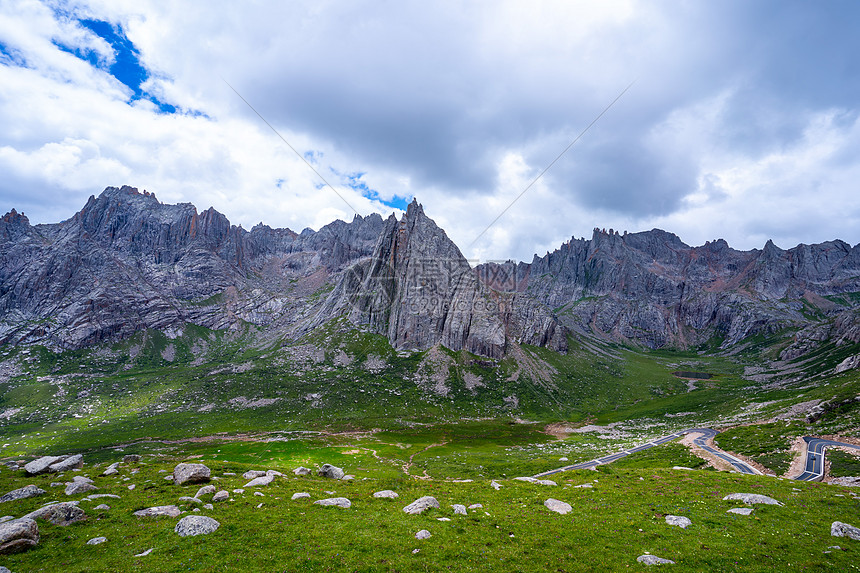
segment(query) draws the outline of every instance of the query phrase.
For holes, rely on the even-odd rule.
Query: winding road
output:
[[[760,471],[738,458],[711,446],[706,442],[716,436],[718,432],[710,428],[690,428],[667,435],[635,447],[592,460],[562,467],[534,475],[535,478],[542,478],[564,471],[582,469],[592,469],[599,465],[607,464],[634,453],[667,443],[688,434],[702,434],[694,439],[695,445],[729,463],[738,472],[743,474],[762,475]],[[844,446],[860,450],[860,446],[824,439],[807,436],[803,438],[807,444],[807,458],[805,470],[802,474],[791,479],[802,481],[820,480],[823,476],[824,460],[824,451],[827,446]]]

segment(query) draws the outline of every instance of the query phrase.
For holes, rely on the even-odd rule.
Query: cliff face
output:
[[[511,343],[527,342],[562,349],[566,348],[566,338],[556,320],[547,309],[531,300],[522,301],[495,291],[481,283],[458,248],[436,224],[426,216],[421,206],[414,200],[399,222],[393,215],[386,221],[370,258],[355,265],[346,272],[324,308],[323,316],[345,312],[353,322],[369,326],[371,330],[384,334],[396,348],[423,349],[439,344],[454,350],[464,349],[483,356],[502,357]]]
[[[798,327],[810,323],[809,308],[824,315],[838,311],[838,305],[823,297],[860,291],[860,245],[853,247],[839,240],[815,245],[802,245],[783,251],[769,241],[762,250],[743,252],[732,249],[721,239],[699,247],[689,247],[673,234],[658,230],[624,235],[595,229],[591,239],[573,239],[557,250],[528,264],[482,265],[476,271],[485,282],[500,288],[505,284],[557,310],[562,323],[573,329],[619,340],[632,340],[650,347],[698,344],[717,334],[730,345],[754,334],[770,332],[789,326]]]

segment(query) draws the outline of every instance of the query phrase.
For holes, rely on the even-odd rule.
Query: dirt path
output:
[[[443,442],[441,443],[437,443],[431,444],[426,447],[420,451],[412,454],[409,458],[407,463],[403,464],[402,468],[403,472],[407,475],[412,475],[408,472],[413,464],[414,457],[419,454],[425,452],[431,448],[435,447],[444,446],[449,442]],[[429,475],[425,469],[422,476],[411,476],[420,479],[433,479]]]

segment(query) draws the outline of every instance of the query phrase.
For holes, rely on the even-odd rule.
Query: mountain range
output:
[[[728,347],[785,330],[793,336],[782,352],[784,358],[798,357],[823,341],[860,343],[860,248],[838,240],[781,250],[769,240],[762,250],[738,251],[721,239],[691,248],[671,233],[659,229],[631,234],[595,229],[591,238],[573,238],[552,252],[528,262],[486,263],[472,268],[457,247],[414,200],[400,219],[376,214],[297,233],[260,224],[247,231],[211,208],[200,213],[191,203],[163,204],[152,193],[126,186],[107,188],[67,221],[32,226],[26,216],[13,209],[0,219],[0,344],[41,344],[54,349],[75,349],[126,338],[143,329],[169,331],[191,323],[213,329],[249,329],[266,340],[294,340],[319,327],[338,322],[385,336],[396,350],[425,350],[437,345],[499,359],[524,344],[565,352],[571,338],[595,338],[650,348]]]

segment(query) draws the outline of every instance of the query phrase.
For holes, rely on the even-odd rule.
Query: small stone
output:
[[[637,561],[644,564],[649,565],[653,565],[674,564],[674,561],[662,558],[652,555],[642,555],[637,557]]]
[[[243,486],[244,488],[255,487],[261,487],[269,485],[274,479],[274,476],[269,476],[264,474],[264,475],[253,479],[247,483]]]
[[[722,499],[725,500],[740,501],[747,504],[758,504],[777,505],[781,506],[782,504],[776,500],[765,495],[744,493],[734,493],[726,496]]]
[[[174,531],[181,537],[201,535],[209,534],[219,529],[220,523],[213,518],[205,516],[192,515],[183,517],[175,526]]]
[[[429,531],[422,529],[415,534],[415,538],[419,540],[429,539],[432,535]]]
[[[67,495],[74,495],[91,491],[97,490],[98,488],[90,483],[82,482],[71,482],[66,484],[65,493]]]
[[[685,529],[692,524],[690,519],[682,516],[666,515],[665,520],[668,525],[677,526]]]
[[[343,481],[351,481],[355,479],[355,476],[353,475],[345,475],[340,479]]]
[[[107,541],[107,537],[96,537],[91,539],[86,542],[87,545],[96,545],[104,543]]]
[[[241,475],[245,480],[250,480],[267,475],[266,471],[256,470],[250,470]]]
[[[439,521],[445,522],[449,522],[452,520],[449,518],[445,517],[441,517],[436,519]]]
[[[404,512],[411,515],[420,514],[428,508],[440,508],[439,502],[433,496],[425,496],[420,498],[403,508]]]
[[[492,487],[496,490],[499,490],[502,486],[494,480],[493,479],[490,483],[491,487]]]
[[[116,462],[107,467],[101,475],[104,476],[109,476],[118,473],[118,468],[117,470],[118,462]]]
[[[747,516],[751,514],[755,508],[747,507],[745,508],[734,508],[727,510],[727,514],[728,513],[743,515]]]
[[[373,493],[373,498],[383,498],[394,499],[399,497],[398,493],[392,490],[384,490]]]
[[[323,464],[317,473],[320,476],[339,480],[344,477],[345,473],[341,468],[334,466],[330,464]]]
[[[122,461],[126,463],[129,463],[138,462],[141,460],[141,456],[136,454],[129,454],[124,456],[123,455]]]
[[[134,490],[136,487],[136,485],[135,484],[131,484],[126,487],[130,490]]]
[[[50,465],[48,469],[49,472],[61,472],[68,471],[75,468],[80,468],[83,464],[83,457],[80,453],[76,455],[70,456],[60,461]]]
[[[412,554],[418,554],[420,551],[420,549],[416,549],[418,548],[412,550]]]
[[[454,514],[457,515],[467,515],[466,507],[463,505],[459,504],[455,504],[451,506],[454,510]]]
[[[245,490],[240,488],[238,488],[233,490],[233,493],[238,494],[243,494]]]
[[[562,457],[558,459],[560,460],[558,461],[564,462],[568,461],[568,458],[566,457]]]
[[[133,515],[139,517],[151,517],[160,516],[177,517],[182,513],[176,505],[168,505],[166,506],[156,506],[140,510],[134,512]]]
[[[476,503],[469,506],[468,505],[468,509],[479,509],[483,508],[483,505],[479,503]]]
[[[847,537],[854,540],[860,541],[860,528],[858,528],[849,524],[836,521],[831,524],[831,535],[838,537]]]
[[[259,496],[262,497],[266,495],[258,491],[255,491],[254,494],[255,496]]]
[[[229,494],[230,493],[225,490],[221,490],[214,494],[212,500],[214,502],[221,502],[226,500],[229,498]]]
[[[216,490],[215,486],[211,485],[207,485],[198,489],[194,497],[199,498],[204,495],[215,494]]]
[[[110,509],[110,506],[109,506],[105,504],[99,504],[93,508],[94,510],[105,511]]]
[[[106,498],[121,499],[120,496],[113,494],[91,494],[83,499],[90,501],[101,498]]]
[[[555,512],[563,515],[568,513],[572,510],[572,506],[568,503],[552,498],[548,498],[544,503],[545,507]]]
[[[334,506],[342,508],[351,508],[351,502],[346,498],[340,497],[335,498],[331,498],[315,501],[314,504],[324,506]]]
[[[72,481],[75,482],[81,482],[85,483],[94,484],[94,480],[88,477],[84,476],[74,476]]]
[[[46,491],[34,485],[27,485],[27,486],[11,491],[0,497],[0,503],[4,503],[10,501],[29,498],[45,494]]]
[[[133,555],[136,557],[140,557],[149,555],[154,549],[155,548],[150,548],[138,554]]]
[[[33,519],[24,517],[20,519],[10,521],[0,524],[0,554],[9,554],[24,551],[33,547],[38,544],[40,538],[37,524]]]
[[[179,463],[174,469],[173,473],[175,484],[180,486],[184,483],[195,483],[209,481],[211,477],[211,470],[205,465],[197,463]]]
[[[203,505],[203,508],[207,510],[213,510],[214,508],[213,504],[209,503]]]
[[[302,499],[311,497],[309,493],[301,492],[297,492],[299,493],[294,493],[291,498],[293,500]]]
[[[179,498],[179,502],[184,503],[202,504],[204,502],[196,497],[192,497],[184,496]]]
[[[575,490],[577,488],[583,488],[588,489],[593,488],[593,485],[590,483],[586,483],[580,485],[574,486]]]
[[[295,475],[300,476],[310,475],[311,471],[309,468],[301,467],[299,467],[293,470],[292,470]]]
[[[174,479],[175,479],[173,475],[165,475],[163,479],[167,481],[174,481]]]

